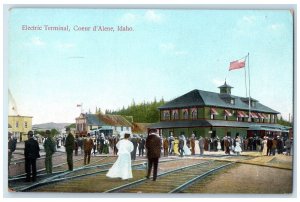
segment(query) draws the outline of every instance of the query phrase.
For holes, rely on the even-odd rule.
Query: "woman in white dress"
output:
[[[240,144],[241,144],[241,140],[240,140],[239,136],[237,136],[236,141],[235,145],[236,143],[236,145],[234,149],[234,151],[235,151],[237,155],[241,155],[240,154],[242,151]]]
[[[124,180],[134,177],[132,176],[131,159],[131,152],[133,151],[134,147],[132,142],[127,139],[130,137],[130,133],[122,133],[120,139],[121,139],[116,145],[116,146],[118,150],[118,157],[116,161],[113,165],[109,170],[106,176],[110,178],[120,178]]]
[[[184,143],[183,149],[184,151],[184,155],[191,155],[191,150],[187,147],[186,140],[185,136],[183,134],[182,136]]]
[[[217,139],[217,150],[220,151],[221,151],[221,144],[220,139]]]
[[[263,155],[267,156],[267,143],[268,137],[265,136],[263,141],[262,142],[263,147],[262,154]]]

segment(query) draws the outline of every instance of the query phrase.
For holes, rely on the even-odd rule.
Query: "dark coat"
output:
[[[40,152],[40,149],[37,141],[32,138],[28,139],[30,140],[25,141],[25,144],[24,155],[26,159],[36,159],[40,157],[39,150]]]
[[[66,139],[65,144],[66,152],[69,153],[73,153],[73,152],[75,145],[75,140],[74,136],[70,133],[69,133]]]
[[[155,135],[148,135],[147,140],[146,138],[146,143],[147,157],[150,158],[159,158],[161,153],[161,141],[159,137]]]
[[[90,137],[89,139],[85,139],[84,142],[84,151],[87,152],[91,152],[92,148],[93,150],[94,143],[92,139]]]
[[[47,156],[51,155],[55,152],[56,148],[56,145],[54,141],[51,137],[49,137],[45,140],[44,145],[44,149],[46,153]]]
[[[168,149],[169,143],[167,138],[165,138],[163,142],[163,147],[164,149]]]
[[[145,140],[143,137],[139,142],[139,147],[140,149],[144,149],[145,145]]]

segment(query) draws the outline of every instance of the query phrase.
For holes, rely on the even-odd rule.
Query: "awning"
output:
[[[258,118],[258,115],[256,113],[252,112],[250,112],[250,117],[254,118]]]
[[[218,115],[218,113],[215,108],[211,108],[211,114]]]
[[[264,119],[265,118],[261,113],[257,113],[258,117]]]
[[[227,110],[226,109],[224,110],[226,115],[228,116],[232,116],[232,113],[231,113]]]
[[[238,115],[238,117],[248,117],[248,116],[245,112],[241,111],[237,111]]]
[[[252,125],[250,126],[249,126],[248,130],[254,130],[265,131],[280,132],[285,132],[285,130],[283,130],[281,126],[275,125]]]
[[[263,114],[261,115],[263,115],[265,119],[269,119],[267,115]]]

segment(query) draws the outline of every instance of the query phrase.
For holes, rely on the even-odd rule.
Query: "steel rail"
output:
[[[108,190],[103,193],[111,193],[118,192],[122,190],[130,188],[144,182],[148,180],[149,179],[145,178],[143,179],[137,180],[133,182],[125,184],[115,188],[111,189]],[[186,166],[178,168],[162,173],[156,176],[159,177],[170,174],[174,172],[176,172],[180,170],[184,170],[185,169],[190,168],[201,165],[208,164],[214,161],[215,160],[209,161],[199,163]],[[154,178],[152,177],[148,178],[150,179]]]
[[[24,173],[22,174],[8,178],[8,180],[9,182],[13,181],[22,180],[26,178],[26,173]],[[52,167],[54,168],[58,168],[63,166],[67,164],[67,162],[59,164],[58,164]],[[108,158],[109,157],[106,157],[102,158],[90,164],[93,164],[104,160]],[[53,172],[52,175],[55,174],[59,174],[64,172],[66,171],[56,171],[58,172]],[[46,175],[50,175],[46,173],[42,173],[42,174],[37,175],[37,177],[45,176]],[[37,173],[40,173],[46,170],[47,169],[43,168],[37,171]],[[75,160],[72,162],[77,162],[83,160],[82,158],[80,159]],[[82,167],[89,168],[87,167],[90,167],[86,165]]]
[[[215,172],[219,171],[219,170],[229,166],[235,164],[235,162],[231,162],[231,163],[226,164],[210,170],[190,180],[186,182],[174,189],[167,193],[178,193],[183,190],[187,188],[200,180],[203,179],[208,176]]]

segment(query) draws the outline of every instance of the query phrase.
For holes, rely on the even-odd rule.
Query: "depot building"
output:
[[[169,136],[171,133],[174,137],[183,134],[189,137],[193,132],[196,136],[209,137],[213,138],[217,137],[221,138],[225,136],[230,136],[235,137],[238,135],[245,138],[247,137],[264,136],[275,136],[282,135],[287,136],[290,129],[291,128],[277,124],[277,116],[279,112],[268,107],[260,103],[259,101],[252,98],[250,100],[250,111],[249,108],[249,97],[241,97],[232,95],[231,92],[232,87],[225,82],[224,85],[219,87],[220,93],[211,92],[200,90],[193,90],[173,100],[158,108],[160,112],[160,122],[154,124],[149,127],[149,129],[154,128],[159,129],[160,134],[164,136]]]

